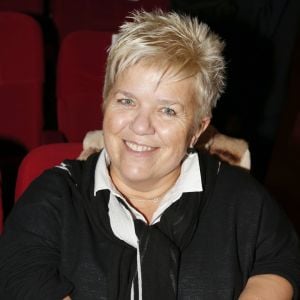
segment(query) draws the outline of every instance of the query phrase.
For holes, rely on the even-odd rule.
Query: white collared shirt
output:
[[[153,215],[151,223],[152,224],[159,222],[161,216],[168,207],[179,199],[184,192],[200,192],[203,190],[198,157],[197,152],[192,154],[189,154],[182,164],[180,175],[175,184],[165,195],[161,201],[159,206]],[[126,200],[113,184],[109,175],[108,168],[110,161],[108,154],[104,148],[99,157],[96,165],[95,174],[94,195],[97,191],[106,189],[110,190],[112,199],[116,205],[124,206],[116,199],[116,196],[124,200],[124,202],[131,213],[133,218],[142,220],[147,222],[144,216],[131,205]]]

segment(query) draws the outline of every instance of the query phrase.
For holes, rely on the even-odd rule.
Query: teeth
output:
[[[128,142],[126,142],[126,145],[132,150],[138,152],[142,152],[149,151],[153,150],[153,148],[148,146],[140,145],[134,143]]]

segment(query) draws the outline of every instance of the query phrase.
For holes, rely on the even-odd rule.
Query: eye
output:
[[[125,106],[132,106],[134,105],[134,101],[132,99],[128,98],[121,98],[123,99],[118,99],[117,102]]]
[[[171,107],[165,107],[161,110],[165,115],[170,116],[176,116],[176,114],[175,110],[170,108]]]

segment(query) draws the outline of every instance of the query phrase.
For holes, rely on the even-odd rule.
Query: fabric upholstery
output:
[[[108,1],[90,0],[79,0],[75,1],[71,0],[51,0],[50,7],[54,22],[56,25],[60,38],[62,39],[69,33],[79,30],[91,30],[114,31],[123,23],[124,17],[128,15],[128,12],[142,7],[146,10],[151,10],[157,7],[167,10],[170,7],[169,0],[112,0]]]
[[[0,3],[0,10],[3,11],[16,11],[21,12],[38,15],[42,15],[44,11],[44,1],[42,0],[21,0],[23,1],[17,0],[1,0]]]
[[[111,43],[112,36],[112,32],[80,31],[71,33],[62,43],[58,61],[57,80],[57,100],[58,128],[69,142],[81,142],[88,131],[102,128],[102,117],[101,113],[102,95],[102,87],[104,79],[105,65],[107,54],[107,50]]]
[[[44,73],[43,50],[43,42],[42,33],[40,27],[36,21],[30,17],[19,13],[5,12],[0,12],[0,101],[0,137],[12,140],[29,149],[37,146],[40,142],[43,125],[42,105]]]

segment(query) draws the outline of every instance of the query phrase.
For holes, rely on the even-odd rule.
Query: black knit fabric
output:
[[[60,300],[70,293],[72,300],[113,299],[125,299],[129,297],[128,287],[136,273],[136,250],[113,235],[107,213],[107,205],[109,198],[109,191],[105,190],[93,195],[95,165],[98,157],[93,155],[87,162],[67,161],[71,175],[67,171],[57,168],[47,171],[31,185],[14,208],[6,223],[5,232],[0,241],[0,299],[31,299]],[[177,204],[178,212],[183,213],[179,205],[188,203],[192,198],[198,199],[201,204],[198,211],[190,209],[198,214],[192,229],[187,231],[192,233],[190,239],[183,235],[180,244],[185,246],[177,252],[179,261],[177,275],[174,279],[174,286],[177,281],[177,298],[181,299],[228,300],[237,299],[250,276],[258,274],[269,273],[277,274],[287,278],[293,285],[297,297],[300,274],[299,241],[292,227],[282,212],[261,186],[244,171],[222,164],[217,177],[215,177],[215,161],[209,158],[200,159],[201,175],[205,178],[204,191],[208,192],[209,186],[213,186],[207,201],[201,201],[201,193],[184,193]],[[158,227],[160,235],[164,225],[170,237],[177,234],[175,227],[164,224],[164,220],[170,220],[168,213],[177,214],[176,209],[164,212]],[[164,276],[168,277],[171,272],[165,272],[166,266],[157,266],[155,275],[163,282]],[[145,254],[144,263],[156,265],[156,259]],[[157,257],[160,253],[160,246],[156,248],[155,240],[149,244]],[[147,269],[142,276],[149,281],[153,279]],[[142,226],[139,234],[143,234],[147,227]],[[164,288],[162,285],[155,288],[160,290]],[[140,224],[136,224],[138,233]],[[157,295],[160,291],[152,291]]]

